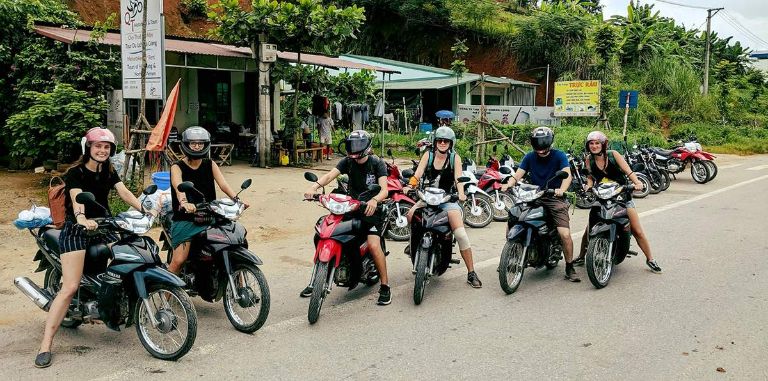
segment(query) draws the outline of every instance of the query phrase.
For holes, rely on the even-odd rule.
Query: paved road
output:
[[[239,379],[467,379],[680,379],[768,379],[768,268],[766,239],[768,206],[765,189],[768,185],[768,156],[721,159],[719,178],[705,185],[695,184],[685,172],[665,193],[636,201],[663,274],[649,273],[642,258],[630,258],[619,266],[607,289],[594,290],[582,268],[583,283],[575,284],[563,280],[563,265],[552,271],[529,269],[518,292],[507,297],[499,288],[495,270],[503,243],[503,224],[495,223],[488,228],[469,231],[484,289],[471,289],[465,282],[463,263],[428,285],[423,305],[414,306],[411,299],[413,283],[409,261],[402,253],[403,244],[390,244],[389,268],[394,290],[394,304],[384,307],[375,306],[376,289],[364,288],[349,292],[335,288],[327,300],[318,323],[310,327],[306,320],[307,300],[297,296],[310,274],[310,225],[322,211],[311,205],[296,202],[295,189],[303,189],[299,170],[285,170],[288,175],[274,195],[291,228],[253,245],[262,255],[273,296],[273,308],[266,326],[252,336],[238,333],[229,326],[221,306],[195,300],[200,326],[195,348],[176,364],[154,360],[142,349],[132,328],[121,333],[108,331],[102,326],[86,326],[73,331],[63,330],[56,340],[55,365],[42,371],[31,367],[45,315],[19,294],[1,299],[3,303],[15,302],[29,313],[29,319],[0,325],[0,379],[56,377],[94,379]],[[259,217],[271,213],[269,207],[256,207],[246,226],[257,226]],[[572,219],[575,234],[586,225],[586,212],[577,210]],[[229,172],[232,181],[267,173],[260,170]],[[265,230],[269,237],[271,226],[251,228],[251,232]],[[264,190],[256,185],[254,196]]]

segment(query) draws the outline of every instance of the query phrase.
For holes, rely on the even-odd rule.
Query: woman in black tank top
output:
[[[588,135],[586,144],[589,154],[584,162],[590,173],[586,180],[588,189],[607,178],[621,184],[627,184],[627,177],[638,190],[644,187],[625,160],[617,151],[607,150],[607,136],[597,131]],[[641,225],[638,213],[633,202],[629,201],[627,205],[627,214],[630,221],[631,231],[641,249],[646,257],[646,263],[653,272],[660,273],[661,269],[654,259],[648,240]],[[577,263],[582,264],[586,253],[589,229],[586,229],[582,238],[580,252]]]
[[[194,213],[196,209],[195,204],[216,200],[215,184],[231,199],[234,199],[237,193],[229,186],[217,164],[208,158],[210,147],[210,134],[201,127],[190,127],[182,133],[182,141],[181,148],[186,156],[171,167],[172,203],[173,213],[171,231],[171,239],[174,252],[168,271],[178,274],[189,253],[192,238],[206,229],[206,226],[198,225],[193,222]],[[185,181],[191,181],[202,196],[196,192],[185,193],[178,190],[178,185]],[[249,205],[245,203],[245,208]]]

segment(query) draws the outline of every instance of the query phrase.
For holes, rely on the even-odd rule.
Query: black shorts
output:
[[[82,225],[67,221],[62,229],[59,238],[59,246],[62,254],[76,251],[85,250],[89,247],[100,243],[107,244],[117,241],[119,237],[116,233],[110,232],[103,234],[99,234],[87,235],[85,229]]]
[[[384,216],[382,211],[379,207],[372,216],[363,216],[361,219],[361,231],[368,231],[368,235],[375,235],[381,237],[383,233]]]

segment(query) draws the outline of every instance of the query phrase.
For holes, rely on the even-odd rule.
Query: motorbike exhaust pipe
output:
[[[42,289],[27,277],[16,277],[14,281],[15,286],[24,294],[32,300],[37,306],[45,311],[48,311],[51,303],[52,299],[48,292]]]

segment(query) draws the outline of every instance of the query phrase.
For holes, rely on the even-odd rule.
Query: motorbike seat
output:
[[[60,255],[59,238],[61,231],[60,229],[48,228],[42,228],[40,233],[46,245],[51,251],[57,255]]]
[[[671,156],[672,153],[674,153],[674,150],[667,150],[660,148],[651,148],[652,151],[663,156]]]

